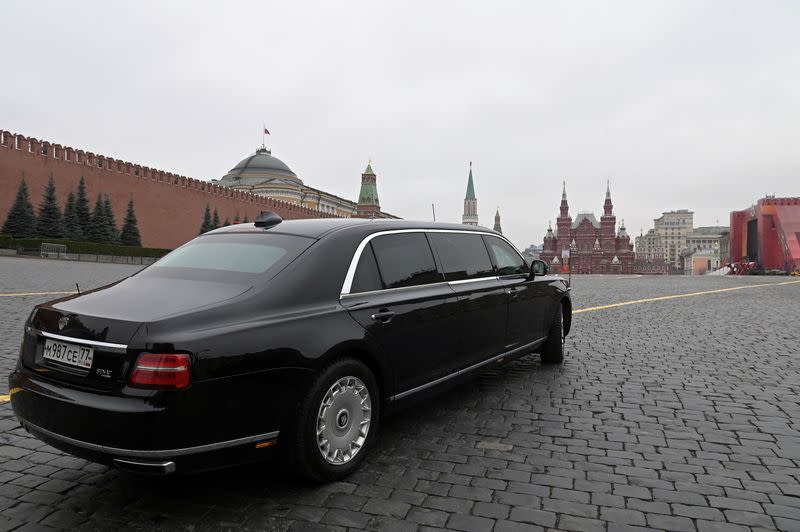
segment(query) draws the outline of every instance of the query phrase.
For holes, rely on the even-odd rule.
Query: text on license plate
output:
[[[93,360],[93,347],[82,346],[48,339],[46,339],[44,347],[43,356],[45,359],[72,366],[87,369],[91,368]]]

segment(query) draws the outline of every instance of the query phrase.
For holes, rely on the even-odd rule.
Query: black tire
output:
[[[299,473],[309,479],[319,482],[326,482],[342,479],[356,470],[362,462],[378,436],[380,417],[380,393],[375,377],[366,365],[356,359],[344,358],[335,361],[323,368],[313,381],[299,406],[298,414],[288,444],[291,448],[290,453]],[[318,418],[322,410],[322,402],[333,386],[344,379],[355,377],[365,386],[371,403],[369,424],[363,444],[346,462],[334,464],[325,459],[318,443],[317,434]],[[343,429],[335,428],[350,434],[349,429],[357,430],[353,421],[364,412],[357,412],[348,420],[353,426],[347,425]],[[340,398],[345,398],[345,394],[341,394]],[[363,398],[360,406],[364,407]],[[335,420],[338,425],[340,417]]]
[[[541,360],[543,364],[558,364],[563,362],[564,356],[564,339],[563,316],[563,309],[560,303],[552,322],[548,337],[542,348],[541,355]]]

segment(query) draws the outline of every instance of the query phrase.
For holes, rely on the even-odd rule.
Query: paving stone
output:
[[[390,500],[374,499],[370,499],[364,506],[362,510],[365,513],[392,517],[400,519],[404,518],[411,506],[407,503]]]
[[[362,513],[348,510],[332,509],[327,511],[321,520],[322,523],[330,525],[336,525],[345,527],[365,529],[370,521],[370,516]]]
[[[645,525],[646,521],[645,514],[639,511],[628,509],[600,507],[600,519],[616,523],[635,525]]]
[[[562,530],[585,532],[591,532],[601,530],[605,526],[605,522],[595,519],[591,519],[569,515],[564,515],[559,518],[558,528]]]
[[[675,515],[698,519],[703,519],[712,521],[717,520],[724,520],[725,517],[722,511],[716,508],[712,508],[703,506],[692,506],[681,504],[672,504],[672,510]]]
[[[697,520],[696,523],[698,532],[750,532],[750,528],[742,525],[738,525],[722,521],[713,521]]]
[[[334,508],[345,509],[355,511],[360,511],[367,501],[367,498],[355,495],[338,493],[330,494],[325,501],[324,505],[329,508]]]
[[[477,516],[486,517],[494,519],[506,519],[509,515],[510,511],[510,507],[504,504],[481,502],[476,502],[472,509],[472,513]]]
[[[553,512],[544,511],[527,507],[514,507],[511,511],[509,520],[539,525],[545,527],[553,527],[555,524],[558,516]]]
[[[457,514],[452,514],[447,523],[447,528],[455,530],[470,532],[482,532],[490,530],[494,527],[495,521],[487,518],[469,515]]]
[[[492,499],[492,490],[484,488],[454,485],[449,492],[449,496],[462,499],[468,499],[478,501],[490,502]]]
[[[716,508],[733,509],[759,513],[763,513],[762,506],[758,503],[751,501],[739,499],[734,499],[719,497],[708,497],[709,505]]]
[[[544,532],[545,529],[539,526],[526,523],[500,520],[496,522],[495,527],[493,532]]]
[[[762,513],[757,513],[735,510],[726,510],[724,513],[725,517],[729,522],[758,527],[771,528],[774,526],[773,521],[771,517]]]
[[[448,512],[462,513],[465,514],[469,513],[474,503],[474,502],[470,500],[451,498],[432,496],[428,496],[422,505],[427,508],[442,510]]]
[[[449,514],[445,512],[424,508],[412,507],[406,516],[406,520],[423,525],[428,525],[434,527],[443,527],[447,521]]]
[[[688,518],[684,517],[660,515],[661,514],[647,514],[647,523],[650,527],[674,531],[686,531],[691,532],[696,530],[692,520]]]

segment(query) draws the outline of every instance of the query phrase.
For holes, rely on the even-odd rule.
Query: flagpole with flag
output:
[[[265,147],[267,147],[265,145],[266,135],[269,135],[270,133],[266,127],[264,122],[263,124],[262,122],[262,146]]]

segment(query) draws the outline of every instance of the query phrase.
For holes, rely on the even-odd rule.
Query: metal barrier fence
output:
[[[40,254],[42,258],[64,258],[66,255],[67,249],[65,244],[42,243],[40,249]]]

